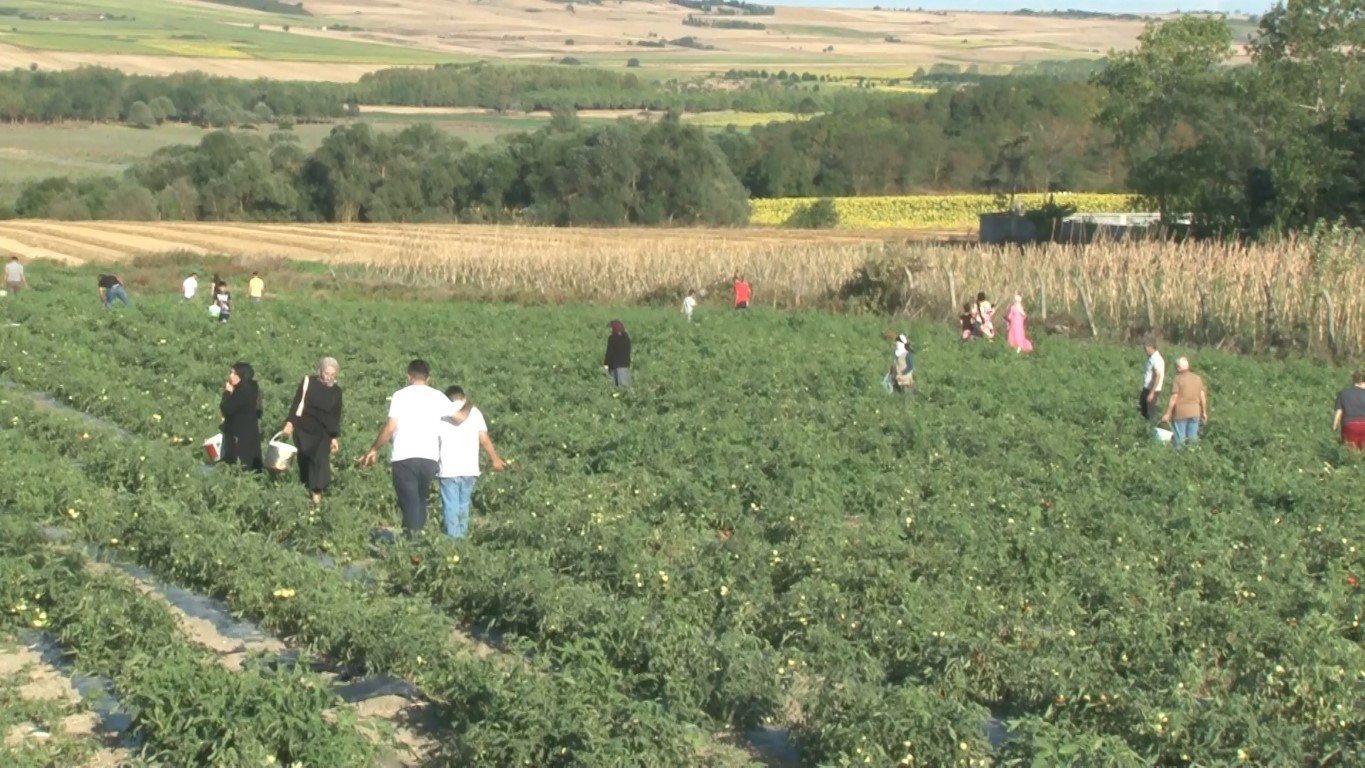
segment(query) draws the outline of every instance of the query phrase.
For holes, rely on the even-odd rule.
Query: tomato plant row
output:
[[[132,735],[140,741],[142,754],[166,766],[239,765],[374,765],[376,747],[356,730],[353,715],[339,707],[335,719],[323,715],[341,704],[316,675],[298,670],[272,670],[250,663],[240,671],[229,671],[215,654],[184,636],[169,608],[110,571],[92,573],[84,556],[43,543],[36,526],[7,516],[0,524],[0,605],[4,605],[3,622],[13,627],[29,626],[49,631],[79,671],[111,678],[123,705],[132,713]]]
[[[472,540],[392,547],[369,566],[390,586],[404,586],[448,617],[504,629],[513,648],[532,650],[544,676],[597,682],[564,695],[655,704],[661,722],[708,728],[790,718],[805,762],[1063,764],[1297,763],[1359,760],[1362,723],[1350,710],[1365,663],[1359,643],[1362,520],[1346,514],[1365,489],[1360,463],[1333,445],[1322,421],[1342,373],[1304,362],[1265,363],[1213,352],[1194,355],[1212,390],[1214,420],[1199,450],[1178,454],[1156,447],[1131,404],[1140,351],[1044,339],[1030,358],[988,345],[956,345],[949,329],[913,328],[923,375],[915,398],[888,399],[876,385],[887,358],[876,321],[801,313],[713,314],[688,327],[672,312],[620,308],[637,346],[635,390],[613,394],[598,376],[605,311],[386,301],[349,302],[300,297],[245,307],[225,327],[208,323],[199,308],[153,297],[114,317],[61,294],[3,307],[17,327],[0,335],[0,370],[133,433],[110,438],[109,456],[80,456],[83,475],[239,525],[206,548],[259,534],[272,549],[362,557],[372,527],[396,520],[385,473],[343,469],[323,511],[311,517],[292,485],[195,471],[197,443],[214,430],[216,395],[228,363],[248,358],[266,387],[268,420],[281,419],[296,380],[323,353],[341,358],[348,409],[344,453],[357,454],[378,424],[408,356],[430,358],[440,383],[462,382],[488,414],[501,449],[526,470],[480,481]],[[980,725],[992,711],[1012,720],[1014,738],[993,754]],[[390,599],[360,590],[357,601]]]

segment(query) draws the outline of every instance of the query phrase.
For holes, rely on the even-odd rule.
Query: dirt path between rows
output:
[[[37,649],[29,646],[0,643],[0,679],[21,681],[19,690],[21,698],[28,701],[57,701],[74,709],[80,709],[81,697],[67,676],[45,660]],[[118,746],[119,734],[100,728],[100,717],[95,711],[83,710],[66,714],[54,730],[69,737],[92,740],[98,743],[92,758],[83,764],[85,768],[117,768],[125,764],[129,757],[128,750]],[[21,748],[26,744],[41,744],[52,738],[54,734],[33,723],[27,723],[14,728],[4,735],[4,747]]]

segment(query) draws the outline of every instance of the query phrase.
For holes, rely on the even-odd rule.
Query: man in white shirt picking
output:
[[[1144,346],[1147,356],[1144,366],[1143,388],[1139,397],[1139,410],[1144,419],[1151,419],[1153,405],[1157,399],[1164,385],[1165,362],[1157,347],[1156,341],[1150,338],[1144,342]]]
[[[440,391],[428,385],[429,366],[423,359],[410,361],[407,370],[407,386],[395,392],[391,398],[387,420],[370,448],[358,461],[363,467],[376,463],[379,450],[392,440],[391,461],[392,479],[405,533],[409,535],[420,533],[425,526],[431,485],[438,472],[440,455],[440,433],[443,419],[450,419],[456,425],[464,420],[465,414],[458,413],[451,400]]]
[[[493,471],[501,472],[504,466],[488,433],[486,421],[480,410],[469,402],[461,386],[450,386],[444,392],[452,402],[454,407],[463,417],[458,425],[453,419],[442,421],[440,427],[440,447],[439,478],[445,533],[452,538],[466,538],[468,530],[472,492],[480,475],[479,458],[480,447],[488,455]]]
[[[192,272],[182,283],[182,295],[185,300],[193,299],[197,291],[198,284],[197,277],[197,273]]]

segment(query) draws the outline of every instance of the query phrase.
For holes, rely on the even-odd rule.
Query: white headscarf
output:
[[[907,353],[908,342],[906,337],[904,334],[900,334],[895,338],[894,356],[898,358]]]

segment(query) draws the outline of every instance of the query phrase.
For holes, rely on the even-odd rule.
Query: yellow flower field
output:
[[[860,229],[893,228],[937,229],[972,228],[978,225],[978,214],[1001,210],[996,196],[987,194],[950,194],[946,195],[925,195],[834,198],[842,227]],[[1034,208],[1044,204],[1050,196],[1059,204],[1075,206],[1078,212],[1109,213],[1146,211],[1137,197],[1124,194],[1076,193],[1036,194],[1016,195],[1016,200],[1025,207]],[[762,225],[780,225],[798,209],[813,202],[819,198],[777,198],[751,200],[751,223]]]

